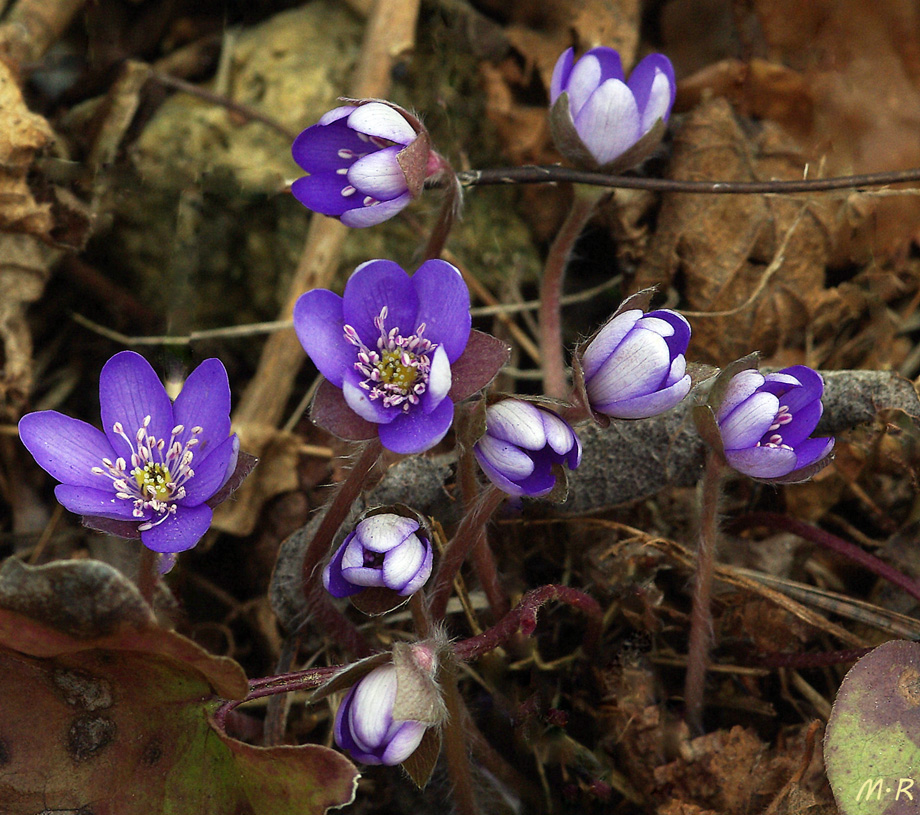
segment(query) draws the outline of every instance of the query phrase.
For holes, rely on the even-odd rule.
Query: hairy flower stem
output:
[[[378,460],[382,448],[378,438],[367,443],[345,480],[338,489],[305,553],[302,569],[302,586],[312,621],[320,624],[336,640],[358,656],[365,656],[372,652],[366,640],[353,624],[333,606],[319,579],[319,565],[328,553],[336,532],[344,521],[352,505],[366,485],[366,477]]]
[[[546,602],[557,601],[562,602],[580,610],[587,616],[588,626],[582,641],[583,650],[589,654],[597,653],[603,621],[603,612],[596,600],[583,592],[567,586],[549,584],[528,592],[514,608],[495,625],[481,634],[456,643],[453,648],[455,657],[462,662],[467,662],[506,643],[519,631],[525,636],[531,636],[537,624],[537,612]]]
[[[430,608],[433,619],[438,621],[444,618],[454,579],[467,556],[476,544],[479,535],[494,513],[503,502],[506,496],[501,490],[494,486],[490,486],[476,503],[467,511],[454,536],[446,547],[433,583],[430,595]]]
[[[441,174],[447,178],[445,192],[437,220],[425,247],[422,259],[423,262],[432,259],[439,259],[461,206],[462,192],[456,175],[448,163],[444,161],[445,168]]]
[[[447,658],[442,661],[439,676],[439,682],[448,714],[443,733],[443,744],[447,761],[448,774],[452,785],[452,802],[460,815],[476,815],[480,812],[476,804],[468,749],[469,739],[466,731],[468,726],[457,682],[457,669],[453,659]]]
[[[139,593],[147,604],[153,607],[153,598],[156,585],[159,579],[158,564],[159,559],[157,553],[145,547],[142,547],[139,560],[137,585]]]
[[[539,318],[539,339],[544,388],[544,393],[551,398],[564,399],[568,392],[567,380],[564,362],[561,320],[561,300],[564,284],[566,266],[576,241],[593,213],[598,200],[597,196],[584,196],[575,191],[571,208],[548,253],[541,283]]]
[[[903,573],[860,547],[819,528],[800,520],[780,513],[762,512],[752,512],[739,518],[731,524],[733,529],[742,529],[763,526],[786,531],[824,547],[858,564],[883,579],[901,588],[920,603],[920,582]]]
[[[719,529],[719,510],[721,501],[724,464],[721,454],[710,449],[700,490],[700,510],[697,563],[691,613],[691,621],[684,695],[685,705],[685,719],[693,734],[702,734],[702,715],[704,703],[705,679],[712,636],[711,593],[713,579],[716,543]]]

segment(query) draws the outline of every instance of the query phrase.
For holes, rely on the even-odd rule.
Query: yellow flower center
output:
[[[406,365],[401,361],[404,354],[414,361],[417,357],[413,354],[402,351],[384,351],[381,355],[380,361],[375,365],[380,374],[380,382],[395,386],[407,394],[418,377],[418,368],[412,365]]]
[[[146,499],[164,502],[171,497],[173,490],[173,478],[165,465],[151,462],[142,467],[135,468],[132,473],[141,492]]]

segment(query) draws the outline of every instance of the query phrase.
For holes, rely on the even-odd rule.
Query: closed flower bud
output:
[[[506,399],[486,408],[486,432],[473,447],[473,452],[487,477],[504,492],[514,496],[545,496],[556,487],[558,465],[565,464],[571,471],[579,466],[582,451],[580,440],[569,424],[555,413],[536,404],[516,399]]]
[[[417,118],[397,105],[379,100],[355,100],[353,104],[336,108],[324,115],[319,122],[300,133],[292,145],[292,157],[309,175],[294,182],[290,191],[307,208],[325,215],[337,218],[349,227],[365,227],[379,224],[396,214],[421,193],[425,179],[439,173],[448,166],[443,158],[430,149],[430,140],[427,132]]]
[[[418,748],[428,726],[420,721],[394,719],[393,713],[397,698],[397,668],[392,664],[386,664],[374,669],[350,688],[337,712],[334,727],[334,737],[337,744],[351,754],[355,760],[368,764],[396,765],[405,761]]]
[[[322,573],[325,588],[334,596],[340,598],[352,596],[368,588],[386,588],[403,597],[408,597],[424,585],[432,571],[433,555],[432,545],[424,533],[418,520],[393,513],[383,513],[365,517],[346,538]]]
[[[576,62],[571,47],[560,57],[554,69],[550,90],[550,124],[557,147],[570,161],[582,167],[613,172],[637,165],[654,150],[664,133],[666,123],[675,99],[676,87],[673,69],[669,60],[661,54],[651,54],[640,62],[626,81],[618,52],[608,47],[598,47],[587,52]]]
[[[772,373],[762,373],[754,369],[742,370],[731,378],[718,405],[713,407],[725,458],[729,465],[743,474],[763,480],[792,482],[805,480],[829,461],[834,444],[834,438],[810,438],[823,412],[822,398],[824,385],[821,376],[809,367],[797,365]]]
[[[588,344],[581,356],[586,394],[592,411],[612,418],[627,419],[648,418],[673,408],[688,394],[692,379],[686,372],[685,356],[691,333],[690,325],[684,317],[673,311],[664,309],[645,313],[639,308],[627,308],[614,315]],[[623,305],[629,306],[632,300]]]

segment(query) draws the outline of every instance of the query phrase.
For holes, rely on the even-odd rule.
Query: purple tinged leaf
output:
[[[319,385],[311,407],[311,418],[314,423],[341,439],[352,441],[368,440],[377,436],[377,426],[358,416],[345,402],[342,391],[324,379]]]
[[[490,335],[474,330],[470,332],[468,344],[463,353],[452,365],[452,384],[448,396],[454,402],[462,401],[487,386],[494,378],[507,361],[510,355],[511,349],[506,343]]]

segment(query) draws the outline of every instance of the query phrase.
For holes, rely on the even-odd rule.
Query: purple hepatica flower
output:
[[[642,309],[628,308],[613,316],[587,345],[581,359],[587,396],[592,411],[614,418],[627,419],[648,418],[673,408],[688,394],[692,379],[686,372],[685,354],[691,334],[690,325],[682,315],[670,310],[658,310],[643,314]]]
[[[568,49],[558,60],[553,73],[550,90],[550,122],[556,144],[562,153],[577,165],[609,171],[625,169],[636,165],[649,155],[661,139],[675,98],[676,86],[673,68],[669,60],[661,54],[651,54],[640,62],[626,82],[618,52],[608,47],[598,47],[587,52],[575,63],[573,49]]]
[[[432,571],[433,555],[432,545],[424,534],[416,534],[420,528],[419,521],[393,513],[383,513],[365,517],[346,538],[323,572],[323,581],[327,590],[337,598],[349,597],[371,587],[390,589],[403,597],[408,597],[424,585]]]
[[[453,402],[470,393],[457,394],[451,369],[472,342],[469,291],[455,266],[440,260],[427,260],[411,278],[395,262],[375,259],[359,266],[346,284],[343,298],[323,288],[302,294],[294,309],[294,326],[300,341],[318,369],[340,395],[334,397],[321,388],[314,405],[313,418],[334,432],[339,430],[318,418],[330,403],[340,417],[342,412],[333,402],[343,398],[347,411],[377,432],[383,446],[397,453],[410,454],[430,449],[445,436],[453,420]],[[351,438],[368,438],[360,426],[338,433]],[[494,376],[494,369],[482,384]]]
[[[378,224],[395,215],[421,192],[425,179],[440,172],[447,163],[431,149],[428,134],[417,119],[398,106],[375,100],[360,101],[356,104],[340,107],[326,113],[317,124],[306,129],[294,141],[292,151],[294,159],[309,175],[294,182],[290,191],[306,207],[322,214],[338,218],[349,227],[365,227]]]
[[[366,675],[349,690],[338,709],[334,726],[334,735],[336,743],[351,754],[356,760],[368,764],[397,765],[408,759],[419,746],[427,728],[426,724],[411,720],[394,720],[393,713],[397,692],[397,668],[392,664],[386,664],[375,669]]]
[[[822,397],[824,385],[820,374],[805,366],[797,365],[772,373],[763,374],[753,369],[743,370],[731,379],[715,415],[721,438],[725,458],[729,465],[743,474],[759,479],[788,481],[805,480],[814,472],[814,467],[829,457],[834,445],[834,438],[810,438],[823,412]]]
[[[512,496],[546,496],[556,487],[557,475],[553,466],[565,464],[572,471],[580,465],[582,448],[579,438],[567,422],[551,411],[535,404],[516,399],[506,399],[486,408],[486,432],[473,447],[473,452],[486,475],[498,488]]]
[[[20,437],[39,465],[60,482],[54,493],[64,508],[84,516],[89,525],[108,529],[112,521],[129,536],[139,536],[143,544],[157,553],[176,553],[193,547],[209,528],[212,517],[211,501],[224,486],[236,468],[240,448],[236,435],[230,435],[230,392],[226,371],[219,359],[207,359],[193,371],[173,404],[156,374],[143,357],[127,350],[110,358],[100,373],[100,401],[104,433],[86,423],[49,410],[28,414],[19,423]]]

